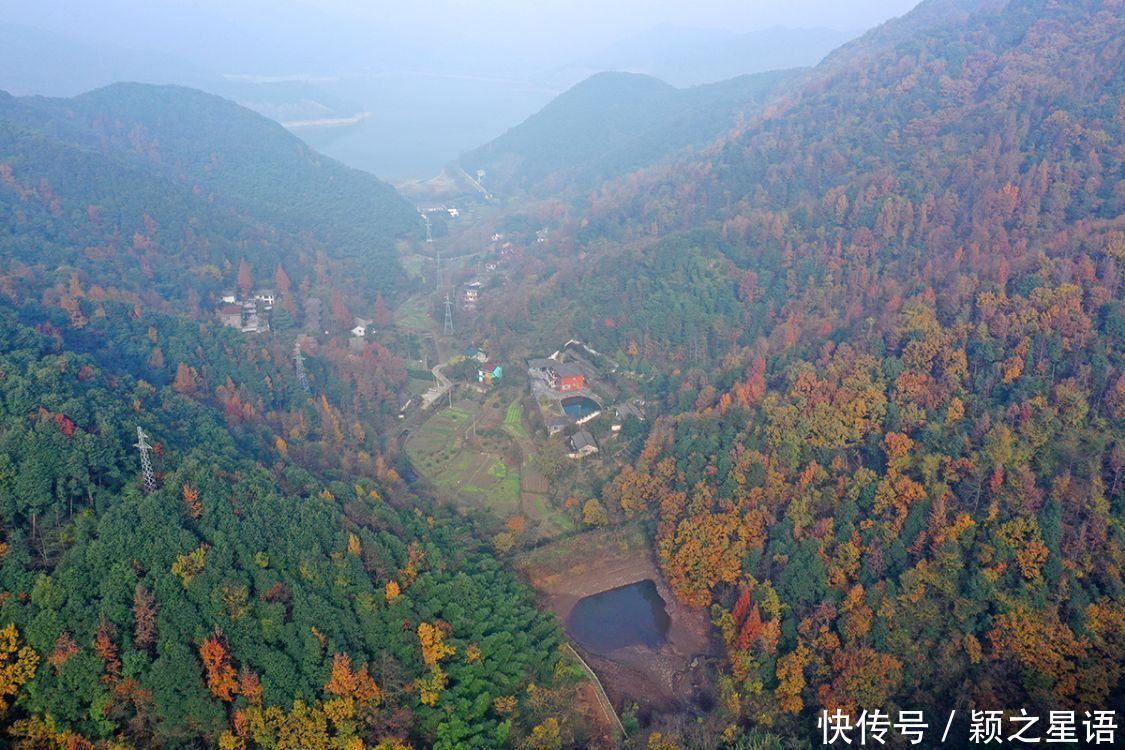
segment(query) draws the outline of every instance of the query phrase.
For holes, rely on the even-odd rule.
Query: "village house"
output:
[[[563,393],[584,389],[586,385],[586,376],[582,369],[572,364],[560,362],[554,359],[547,359],[539,358],[528,360],[528,367],[529,375],[545,381],[552,390]]]
[[[556,391],[564,393],[582,389],[586,384],[586,376],[578,367],[565,363],[559,363],[547,369],[547,380],[551,387]]]
[[[262,331],[268,330],[268,324],[259,318],[256,302],[247,301],[242,303],[242,321],[241,330],[245,333],[256,333]]]
[[[461,356],[465,359],[472,359],[482,363],[488,362],[488,356],[486,352],[478,347],[474,344],[471,344],[463,351]]]
[[[490,385],[502,378],[502,366],[494,363],[484,362],[478,368],[478,382],[485,385]]]
[[[243,309],[241,305],[231,302],[221,306],[219,310],[219,315],[222,325],[234,328],[241,330],[243,322],[242,315]]]
[[[578,459],[597,452],[599,450],[593,436],[588,430],[582,429],[577,432],[569,439],[568,443],[570,448],[569,457],[573,459]]]
[[[612,431],[617,432],[621,430],[626,419],[632,417],[640,421],[644,421],[643,413],[637,405],[628,402],[624,402],[613,407],[615,415],[615,419],[611,427]]]
[[[355,317],[353,321],[353,327],[351,330],[351,336],[355,338],[362,339],[366,337],[368,327],[372,321],[361,317]]]
[[[274,291],[270,289],[263,289],[255,292],[254,295],[255,302],[259,303],[266,311],[272,310],[276,301],[276,297]]]
[[[554,436],[564,430],[574,421],[567,416],[552,416],[547,418],[545,423],[549,436]]]

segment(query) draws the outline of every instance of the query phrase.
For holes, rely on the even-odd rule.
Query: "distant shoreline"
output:
[[[368,112],[361,112],[349,117],[339,118],[310,119],[306,120],[283,121],[281,126],[291,129],[296,129],[312,127],[333,127],[351,125],[356,124],[370,117],[372,113]]]

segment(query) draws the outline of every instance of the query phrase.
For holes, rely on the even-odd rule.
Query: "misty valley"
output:
[[[706,0],[697,8],[574,7],[433,8],[230,4],[114,1],[51,18],[22,7],[0,21],[0,746],[20,750],[513,748],[519,750],[797,750],[816,747],[1116,746],[1125,702],[1125,298],[1125,12],[1116,0],[891,0],[846,12],[822,0],[747,8]],[[150,44],[119,36],[130,13]]]

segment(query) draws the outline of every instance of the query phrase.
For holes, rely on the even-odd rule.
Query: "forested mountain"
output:
[[[0,508],[3,519],[0,616],[4,621],[1,694],[7,708],[5,745],[91,747],[88,741],[114,739],[116,747],[341,747],[360,738],[390,749],[413,737],[443,747],[502,745],[513,727],[516,694],[530,678],[549,679],[558,629],[475,539],[463,520],[397,508],[405,493],[398,481],[314,474],[290,457],[341,429],[341,414],[323,397],[302,407],[313,425],[282,437],[247,409],[263,387],[233,391],[222,410],[212,405],[196,375],[157,387],[131,373],[124,357],[105,364],[97,333],[74,329],[64,313],[26,305],[18,314],[5,299],[0,308]],[[128,306],[107,303],[101,333],[123,342],[155,335],[190,346],[199,329],[156,314],[133,320]],[[229,345],[226,382],[247,379],[250,371],[280,383],[288,374]],[[149,492],[140,481],[136,427],[149,433],[157,487]],[[19,319],[39,320],[37,332]]]
[[[469,170],[485,169],[487,185],[501,192],[522,191],[543,197],[573,192],[584,193],[610,179],[666,160],[686,148],[708,144],[736,125],[740,115],[753,116],[768,100],[800,81],[806,71],[790,70],[743,76],[719,83],[678,89],[650,76],[627,73],[599,73],[570,89],[523,123],[493,141],[463,156],[460,162]]]
[[[306,266],[320,253],[329,253],[366,293],[388,292],[402,279],[394,249],[394,239],[418,235],[420,223],[414,209],[386,184],[314,152],[279,125],[223,99],[185,88],[119,83],[72,99],[16,98],[0,94],[0,136],[5,142],[0,208],[4,213],[3,227],[21,260],[32,266],[46,261],[39,247],[56,247],[58,254],[49,265],[74,264],[95,275],[126,272],[113,264],[142,261],[155,274],[163,272],[170,282],[189,269],[204,281],[242,254],[257,262],[260,270],[271,274],[274,266],[304,256]]]
[[[737,748],[808,744],[820,710],[924,710],[931,730],[958,709],[957,738],[967,738],[969,710],[1120,710],[1125,629],[1125,309],[1121,277],[1125,254],[1125,21],[1119,0],[926,0],[915,11],[845,46],[814,70],[772,74],[682,91],[641,75],[596,76],[462,163],[537,201],[495,221],[532,239],[504,257],[471,324],[501,353],[579,339],[646,401],[635,445],[603,452],[596,489],[601,521],[645,529],[668,585],[681,602],[710,616],[717,649],[704,663],[708,710],[633,734],[634,748]],[[416,213],[383,184],[324,159],[276,126],[221,100],[180,88],[120,85],[69,100],[0,98],[0,583],[0,743],[20,747],[364,748],[589,746],[559,628],[488,551],[486,521],[441,510],[397,474],[397,396],[408,380],[385,304],[401,275],[392,243],[417,236]],[[276,327],[255,336],[214,324],[218,293],[237,286],[245,298],[263,283],[277,286]],[[298,341],[296,302],[325,301],[333,319]],[[340,343],[359,311],[383,317],[381,342]],[[136,428],[149,434],[153,476],[144,483]],[[304,343],[309,386],[289,359]]]
[[[374,289],[392,293],[399,274],[393,243],[413,232],[417,214],[386,185],[317,155],[273,123],[213,97],[177,88],[118,86],[71,100],[0,98],[0,738],[4,748],[147,748],[503,747],[533,732],[549,716],[565,715],[573,678],[559,668],[559,628],[491,554],[474,524],[415,494],[397,475],[390,431],[406,375],[402,361],[378,343],[342,347],[332,334],[305,339],[307,387],[291,362],[297,303],[321,296],[333,312],[326,328],[348,331],[354,311],[382,308]],[[248,334],[217,324],[213,307],[221,290],[238,288],[246,299],[262,284],[277,285],[273,331]],[[143,474],[138,427],[148,435],[151,482]]]
[[[1117,2],[1014,0],[1004,3],[927,2],[897,24],[877,30],[822,66],[813,80],[701,154],[605,185],[587,210],[555,205],[557,261],[541,255],[527,261],[538,281],[495,313],[494,328],[576,337],[646,375],[650,399],[664,410],[636,464],[624,467],[608,498],[611,508],[650,521],[665,574],[682,600],[709,609],[727,647],[718,723],[770,726],[803,736],[820,708],[903,709],[1095,707],[1120,702],[1125,626],[1122,520],[1125,509],[1125,315],[1120,268],[1125,258],[1125,179],[1121,106],[1125,92],[1125,19]]]

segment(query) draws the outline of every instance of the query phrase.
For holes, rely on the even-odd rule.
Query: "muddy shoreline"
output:
[[[664,712],[683,710],[696,700],[702,678],[702,670],[693,667],[697,657],[711,654],[710,623],[706,610],[695,610],[679,602],[663,579],[643,532],[635,528],[591,532],[549,545],[517,561],[517,567],[539,593],[542,605],[557,614],[564,626],[576,604],[585,597],[645,580],[653,580],[671,619],[665,642],[659,647],[631,646],[605,654],[594,653],[578,644],[573,644],[599,676],[612,702],[618,707],[635,702],[644,710]]]

